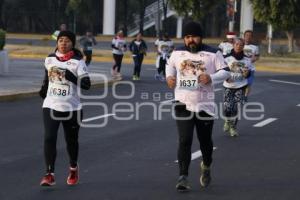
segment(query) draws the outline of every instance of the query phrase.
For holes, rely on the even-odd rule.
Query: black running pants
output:
[[[133,75],[137,75],[135,76],[140,77],[141,68],[144,57],[144,55],[142,54],[137,54],[137,55],[133,57],[134,63],[134,68]]]
[[[124,55],[113,54],[113,58],[115,62],[115,64],[113,65],[113,69],[114,71],[117,67],[117,72],[120,72],[122,62],[123,56]]]
[[[202,111],[199,113],[197,113],[186,110],[185,104],[177,104],[175,107],[175,111],[176,121],[179,137],[179,145],[177,154],[179,165],[179,175],[188,175],[189,167],[191,160],[191,149],[193,141],[193,135],[195,126],[198,139],[200,144],[200,148],[202,155],[204,165],[210,166],[212,162],[213,145],[212,136],[212,131],[214,122],[213,117],[207,114],[206,112]]]
[[[165,60],[162,58],[160,58],[159,63],[159,68],[157,70],[159,75],[160,74],[163,72],[164,77],[166,75],[165,71],[166,65],[166,60]]]
[[[61,112],[49,109],[50,108],[43,108],[43,112],[44,130],[45,134],[44,141],[44,153],[46,165],[46,171],[49,173],[53,173],[55,168],[55,163],[57,151],[56,148],[57,137],[59,126],[62,123],[64,131],[64,135],[67,146],[67,150],[69,157],[69,162],[71,167],[76,167],[77,165],[79,145],[78,140],[78,135],[80,126],[78,120],[82,120],[82,110],[78,111],[68,112]],[[78,116],[78,112],[80,112],[79,119],[77,120]],[[68,118],[69,115],[69,119],[62,119],[64,118]]]
[[[85,62],[86,64],[87,67],[91,62],[92,58],[92,51],[83,51],[86,58]]]

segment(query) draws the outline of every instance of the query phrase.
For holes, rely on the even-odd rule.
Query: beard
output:
[[[193,43],[189,43],[188,46],[189,49],[191,53],[197,53],[198,51],[198,46],[200,45],[196,45],[198,44],[191,42]]]

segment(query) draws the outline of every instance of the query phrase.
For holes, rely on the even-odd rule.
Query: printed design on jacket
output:
[[[243,50],[244,54],[248,57],[250,57],[255,53],[251,50],[253,49],[245,49],[245,47]]]
[[[49,84],[49,89],[48,91],[50,96],[56,97],[60,97],[59,98],[68,96],[70,93],[70,85],[67,83],[70,83],[66,80],[65,76],[66,70],[55,66],[53,66],[48,70]]]
[[[180,73],[179,78],[179,88],[183,89],[187,89],[192,90],[198,89],[198,78],[200,74],[206,71],[206,69],[204,65],[205,63],[202,61],[198,61],[200,60],[195,61],[188,59],[189,60],[185,60],[180,64],[179,73]]]
[[[162,59],[165,60],[168,58],[169,58],[171,51],[171,46],[166,43],[162,43],[160,47],[160,51]]]
[[[242,73],[248,70],[248,69],[245,63],[243,62],[233,61],[235,62],[230,63],[229,66],[230,70],[233,74],[233,80],[242,80],[245,78],[242,75],[244,74]]]

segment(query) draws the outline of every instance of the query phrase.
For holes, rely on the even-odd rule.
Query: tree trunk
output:
[[[124,35],[127,36],[128,28],[127,23],[129,19],[128,18],[128,0],[123,0],[124,17],[125,21],[123,21],[123,27]]]
[[[211,17],[211,36],[213,37],[217,37],[217,29],[218,27],[217,22],[217,18],[215,14],[212,14]]]
[[[144,22],[144,14],[141,14],[140,12],[140,20],[139,27],[139,31],[143,36]]]
[[[145,0],[141,1],[140,2],[140,9],[139,16],[140,20],[139,25],[139,31],[143,36],[144,23],[144,19],[146,4]]]
[[[2,9],[4,2],[4,0],[0,0],[0,28],[3,28],[4,25],[2,21]]]
[[[163,31],[165,32],[167,29],[166,25],[167,19],[167,12],[168,4],[168,0],[167,1],[163,0],[163,16],[164,14],[163,23]]]
[[[288,38],[288,52],[291,53],[292,53],[294,48],[293,47],[294,33],[293,31],[286,31],[286,34]]]

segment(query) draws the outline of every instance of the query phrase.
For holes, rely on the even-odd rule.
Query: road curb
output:
[[[277,67],[267,66],[259,65],[257,66],[256,67],[256,71],[265,72],[281,73],[292,74],[300,74],[300,66],[298,67]]]
[[[0,102],[14,101],[26,98],[38,96],[38,91],[34,91],[36,92],[22,92],[14,94],[1,95],[0,98]]]

